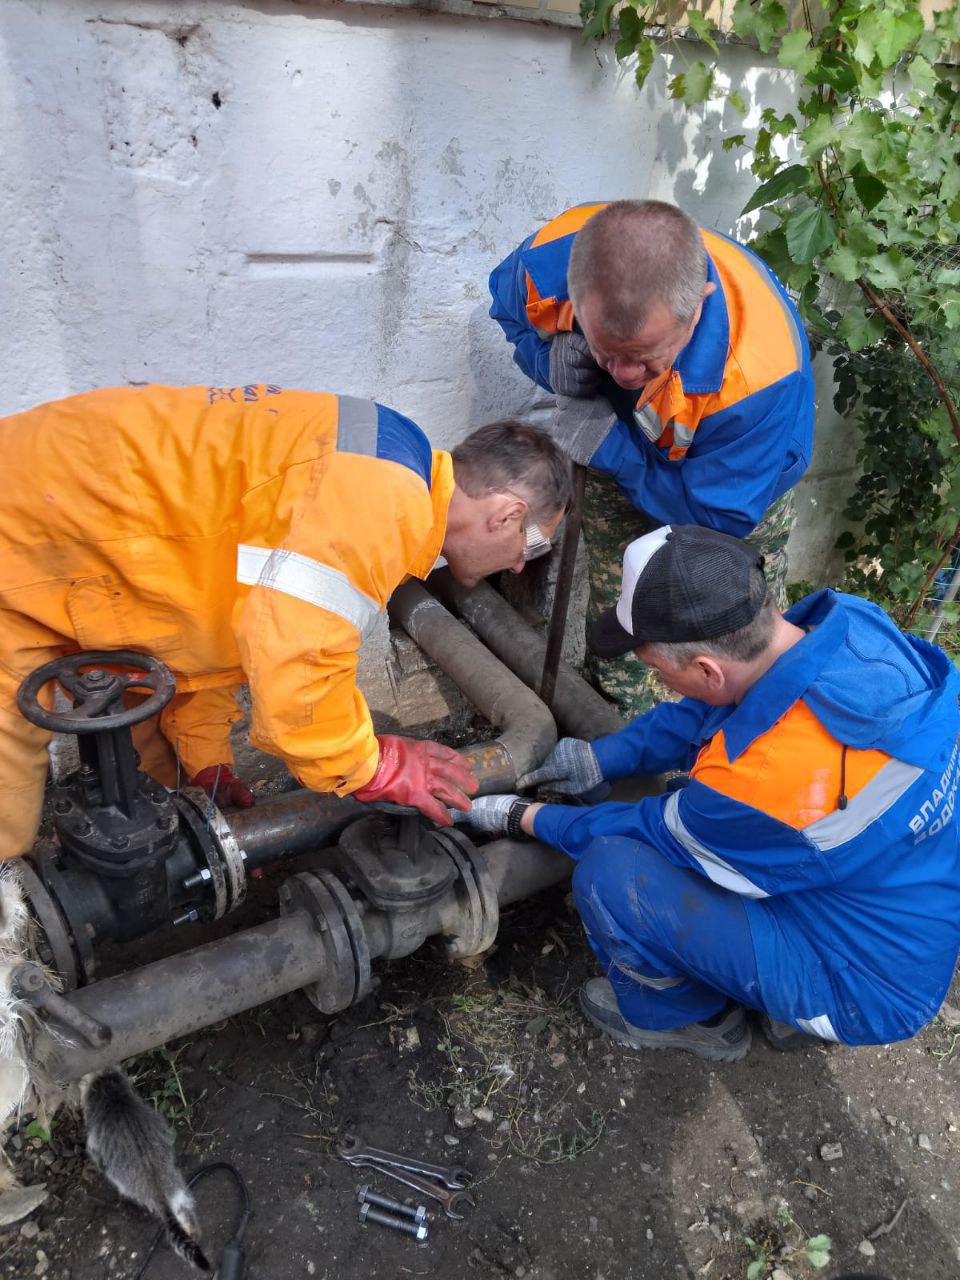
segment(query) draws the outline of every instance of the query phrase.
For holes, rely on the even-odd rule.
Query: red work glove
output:
[[[220,806],[233,806],[241,808],[249,808],[254,806],[255,800],[253,793],[244,783],[235,776],[227,764],[209,766],[199,771],[192,779],[192,785],[199,787]]]
[[[386,801],[415,807],[440,826],[451,826],[452,819],[444,804],[466,811],[470,808],[469,796],[476,792],[478,785],[467,760],[455,751],[438,743],[385,735],[376,737],[381,751],[378,767],[369,783],[353,793],[355,799],[367,802]]]

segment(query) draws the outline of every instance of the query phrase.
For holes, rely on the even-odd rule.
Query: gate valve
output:
[[[145,654],[129,651],[93,651],[67,655],[47,663],[36,670],[21,683],[17,695],[17,707],[29,722],[53,732],[82,735],[129,727],[158,714],[169,702],[175,691],[175,681],[172,673],[162,662]],[[73,709],[64,712],[54,711],[42,705],[39,699],[40,689],[55,680],[74,700]],[[123,694],[132,689],[150,690],[150,695],[133,707],[123,707]],[[110,670],[117,667],[133,667],[133,673]]]

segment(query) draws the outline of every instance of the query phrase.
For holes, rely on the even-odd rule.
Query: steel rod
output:
[[[575,463],[573,469],[573,496],[570,509],[566,516],[563,539],[552,608],[543,669],[538,691],[542,701],[552,710],[554,701],[557,679],[581,528],[586,475],[586,467]]]

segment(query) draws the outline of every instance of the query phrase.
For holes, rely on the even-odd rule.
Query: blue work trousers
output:
[[[621,1014],[629,1023],[645,1029],[663,1030],[706,1019],[720,1011],[730,998],[755,1009],[762,1006],[753,942],[743,900],[693,870],[672,864],[655,849],[639,841],[620,836],[595,838],[578,862],[573,875],[573,899],[589,940],[614,989]]]

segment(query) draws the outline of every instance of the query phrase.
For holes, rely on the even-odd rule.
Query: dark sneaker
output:
[[[759,1018],[761,1028],[766,1039],[772,1048],[782,1052],[792,1052],[817,1039],[802,1032],[791,1024],[775,1020],[765,1013],[760,1013]]]
[[[619,1011],[611,984],[606,978],[594,978],[583,985],[579,994],[581,1009],[590,1021],[618,1043],[633,1049],[678,1049],[711,1061],[728,1062],[739,1061],[748,1053],[751,1046],[751,1032],[743,1008],[734,1005],[708,1022],[691,1024],[666,1030],[647,1030],[628,1023]]]

